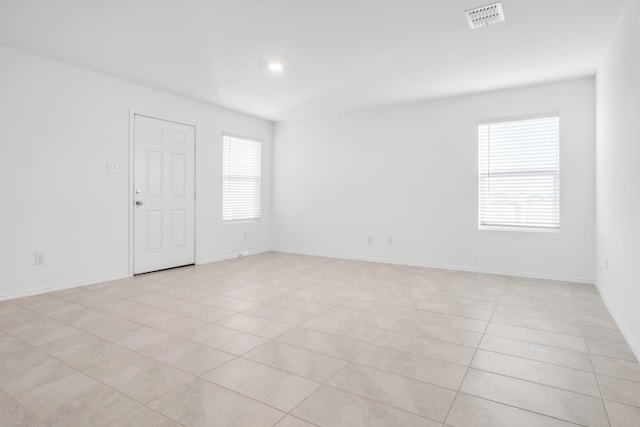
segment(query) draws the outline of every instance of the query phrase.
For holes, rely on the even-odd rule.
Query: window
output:
[[[223,221],[242,221],[259,220],[261,215],[261,142],[228,135],[224,135],[223,140]]]
[[[478,125],[479,151],[479,229],[499,229],[553,231],[559,230],[559,116],[483,124]]]

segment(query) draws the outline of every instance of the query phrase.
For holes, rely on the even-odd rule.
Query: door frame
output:
[[[197,151],[197,126],[186,121],[178,120],[167,114],[158,114],[158,112],[151,112],[147,109],[131,108],[129,110],[129,163],[128,174],[129,172],[128,199],[129,206],[128,225],[129,240],[128,249],[128,277],[134,277],[134,269],[135,239],[134,231],[135,219],[135,195],[134,197],[135,188],[135,116],[140,116],[174,123],[192,127],[194,130],[194,160],[193,164],[194,184],[194,264],[197,264],[197,181],[196,177],[197,165],[196,157]]]

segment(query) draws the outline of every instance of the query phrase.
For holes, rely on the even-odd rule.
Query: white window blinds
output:
[[[484,124],[478,125],[479,149],[479,225],[481,229],[494,228],[502,228],[538,230],[559,230],[559,117],[545,117],[532,119]]]
[[[260,219],[261,213],[261,143],[258,141],[236,137],[224,134],[223,143],[223,221],[243,221]]]

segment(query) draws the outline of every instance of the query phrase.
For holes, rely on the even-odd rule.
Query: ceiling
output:
[[[431,98],[443,97],[557,80],[594,74],[624,0],[502,0],[506,22],[475,30],[469,29],[463,11],[491,2],[486,0],[0,0],[0,44],[20,49],[192,98],[277,121]],[[278,74],[266,70],[270,61],[282,61],[286,70]]]

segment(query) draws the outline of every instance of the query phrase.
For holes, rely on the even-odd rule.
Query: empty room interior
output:
[[[0,427],[406,427],[639,427],[640,417],[640,0],[315,0],[0,0],[0,188],[3,201],[0,258]]]

